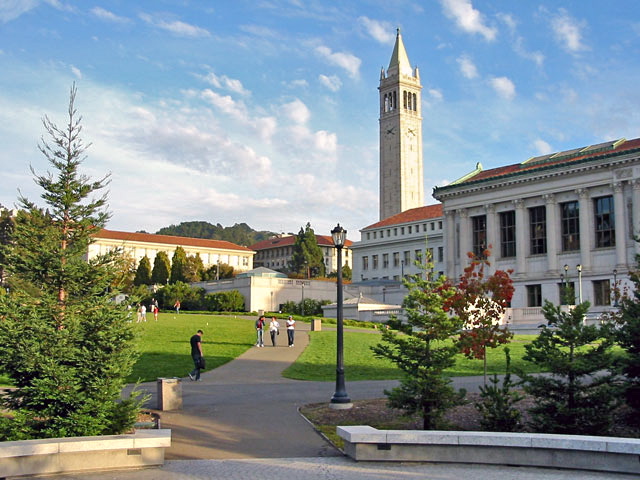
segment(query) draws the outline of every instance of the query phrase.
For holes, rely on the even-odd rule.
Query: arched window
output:
[[[403,106],[406,111],[407,107],[407,103],[408,105],[407,98],[407,91],[403,91]]]
[[[413,110],[416,111],[417,111],[417,97],[415,93],[413,93]]]
[[[408,94],[408,101],[407,103],[408,105],[404,107],[407,108],[410,110],[413,110],[412,105],[412,94],[410,91]]]
[[[392,109],[396,109],[397,107],[397,95],[396,91],[393,91],[392,96],[393,94]]]

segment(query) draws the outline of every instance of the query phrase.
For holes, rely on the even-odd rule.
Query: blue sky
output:
[[[378,220],[378,90],[380,68],[388,66],[397,27],[401,29],[410,62],[419,67],[423,86],[422,105],[426,204],[433,203],[430,191],[471,171],[479,161],[487,168],[523,161],[532,156],[622,138],[640,137],[640,3],[636,0],[515,1],[509,0],[370,0],[366,1],[244,0],[207,2],[182,0],[126,1],[0,0],[0,204],[13,206],[19,189],[34,201],[40,193],[33,182],[29,165],[41,174],[49,167],[36,147],[44,132],[40,120],[45,114],[60,125],[64,123],[70,85],[78,86],[77,108],[83,116],[84,140],[92,143],[83,169],[95,178],[111,171],[109,229],[154,232],[160,227],[190,220],[203,220],[228,226],[242,221],[259,230],[295,232],[309,220],[318,234],[326,234],[339,221],[357,241],[358,230]]]

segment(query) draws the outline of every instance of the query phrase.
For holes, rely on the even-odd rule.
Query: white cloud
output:
[[[240,80],[231,78],[225,75],[219,76],[212,72],[204,76],[199,76],[204,80],[217,88],[223,88],[242,95],[250,95],[251,92],[245,89]]]
[[[305,88],[309,86],[309,84],[307,80],[303,79],[295,79],[297,80],[293,80],[287,84],[289,86],[293,88],[301,88],[299,87]]]
[[[541,139],[536,139],[533,143],[533,147],[535,148],[539,155],[545,155],[553,152],[554,151],[550,144],[545,141]]]
[[[155,27],[172,33],[179,36],[190,37],[210,37],[210,32],[203,28],[191,25],[181,21],[175,20],[166,20],[159,17],[150,15],[142,12],[139,16],[143,21]]]
[[[464,77],[468,79],[472,79],[478,77],[478,73],[477,68],[471,59],[468,56],[464,55],[457,59],[458,65],[459,63],[460,70]]]
[[[76,67],[72,65],[71,64],[70,68],[73,74],[77,79],[81,79],[82,77],[82,72]]]
[[[323,130],[321,130],[314,133],[314,143],[315,147],[322,151],[331,153],[335,153],[337,149],[337,137],[335,133],[331,133]]]
[[[525,49],[523,45],[524,41],[522,37],[517,37],[513,44],[513,48],[516,53],[520,56],[526,59],[533,61],[538,67],[542,67],[545,57],[543,53],[539,51],[530,52]]]
[[[515,85],[509,78],[505,77],[493,77],[489,80],[491,85],[498,95],[507,100],[512,100],[515,96]]]
[[[459,28],[468,33],[482,35],[488,41],[494,40],[497,34],[497,28],[486,26],[482,14],[472,7],[471,0],[439,0],[446,16],[454,20]]]
[[[570,16],[566,10],[561,8],[558,13],[551,18],[551,27],[554,33],[556,40],[559,42],[563,49],[572,54],[576,54],[589,48],[583,42],[582,30],[585,26],[585,22],[580,22]]]
[[[295,100],[282,106],[282,110],[287,117],[293,121],[298,124],[306,124],[310,117],[310,112],[306,105],[299,99],[295,99]]]
[[[341,80],[336,76],[328,76],[321,74],[318,77],[321,84],[333,92],[337,92],[341,88],[342,84]]]
[[[382,44],[393,44],[395,38],[393,26],[388,22],[371,19],[365,16],[358,17],[358,21],[365,29],[367,34]]]
[[[0,20],[2,23],[6,23],[18,17],[34,8],[41,3],[37,0],[4,0],[0,2]]]
[[[110,22],[122,24],[130,23],[131,21],[130,19],[125,17],[119,16],[103,8],[99,7],[94,7],[91,11],[92,14],[99,18]]]
[[[325,46],[318,46],[315,50],[320,56],[324,58],[330,63],[344,69],[352,78],[357,77],[359,73],[359,69],[362,61],[357,57],[349,53],[343,52],[334,52],[329,48]]]
[[[441,91],[437,89],[429,89],[428,92],[430,97],[434,99],[435,100],[439,101],[443,100],[444,97]]]

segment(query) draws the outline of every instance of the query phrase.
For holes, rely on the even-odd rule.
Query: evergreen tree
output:
[[[9,210],[4,208],[0,204],[0,286],[5,286],[6,268],[5,269],[6,262],[6,250],[10,243],[13,230],[13,219]]]
[[[634,285],[633,296],[624,296],[621,300],[621,307],[618,320],[619,322],[616,338],[619,344],[625,351],[625,356],[620,359],[621,372],[625,377],[625,394],[627,403],[638,413],[640,413],[640,275],[637,271],[631,273],[630,278]],[[616,286],[614,286],[614,294],[618,299],[619,293]]]
[[[195,256],[191,256],[187,257],[184,268],[183,273],[186,282],[189,283],[197,282],[201,281],[204,273],[204,265],[198,252]]]
[[[6,268],[17,281],[8,294],[0,297],[0,370],[8,374],[17,388],[0,397],[0,406],[11,414],[0,416],[0,440],[92,435],[119,433],[133,426],[139,406],[137,399],[120,400],[122,387],[136,360],[135,331],[128,321],[126,307],[109,302],[109,289],[114,277],[113,262],[118,253],[112,252],[89,261],[84,260],[93,233],[103,228],[109,216],[105,196],[92,197],[108,184],[108,176],[94,182],[79,172],[87,148],[81,138],[81,119],[75,110],[76,85],[71,88],[67,124],[60,129],[45,116],[42,122],[53,145],[43,139],[39,147],[54,171],[40,176],[32,170],[36,184],[42,188],[46,209],[40,208],[20,194],[19,201],[21,208],[7,253]]]
[[[135,286],[144,285],[152,285],[151,272],[151,267],[149,258],[145,255],[140,261],[136,271],[135,277],[133,282]]]
[[[525,346],[526,352],[524,360],[535,363],[550,375],[539,376],[519,374],[525,380],[524,390],[536,399],[535,406],[529,410],[532,416],[530,424],[534,431],[548,433],[595,435],[607,434],[612,424],[612,413],[618,402],[619,391],[612,374],[606,373],[612,366],[612,349],[614,342],[612,329],[606,324],[602,326],[589,326],[584,324],[583,320],[590,303],[584,302],[567,313],[547,301],[543,307],[543,312],[548,324],[541,327],[541,331],[534,341]]]
[[[314,231],[311,227],[310,223],[307,223],[305,228],[301,228],[292,247],[292,258],[290,266],[292,272],[300,273],[304,276],[317,277],[321,277],[325,276],[325,270],[324,257],[321,249],[318,244]]]
[[[186,253],[183,247],[177,246],[172,257],[171,266],[170,283],[182,282],[186,282],[184,271],[187,259]]]
[[[152,284],[158,284],[163,285],[167,284],[170,276],[171,264],[167,254],[163,251],[161,251],[156,254],[154,261],[154,264],[151,277]]]
[[[445,276],[432,280],[430,275],[416,275],[402,281],[409,291],[403,303],[406,314],[406,324],[394,319],[388,322],[389,326],[400,331],[382,330],[382,343],[371,348],[376,356],[389,359],[404,373],[400,386],[384,393],[388,396],[388,403],[390,407],[404,410],[409,414],[419,413],[423,420],[423,428],[427,430],[436,427],[444,412],[461,401],[463,394],[455,392],[451,385],[451,380],[444,375],[444,370],[454,365],[458,347],[451,339],[454,335],[458,334],[462,325],[460,319],[445,311],[445,304],[455,293],[455,289],[445,283]]]

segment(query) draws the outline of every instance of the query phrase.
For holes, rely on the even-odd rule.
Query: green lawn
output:
[[[159,377],[184,377],[193,367],[190,351],[189,339],[199,328],[204,332],[202,345],[207,367],[206,370],[210,370],[230,361],[249,349],[255,342],[254,321],[227,316],[182,313],[178,315],[171,313],[160,313],[158,322],[153,321],[153,315],[147,314],[147,323],[135,324],[141,330],[140,357],[128,379],[129,382],[142,381],[154,381]]]
[[[376,358],[370,348],[381,341],[380,333],[365,333],[344,331],[344,345],[345,376],[349,381],[366,380],[384,380],[400,378],[401,373],[389,360]],[[293,379],[317,381],[329,381],[335,379],[336,351],[336,334],[334,330],[324,332],[310,332],[310,344],[294,364],[284,371],[284,376]],[[509,345],[511,351],[512,365],[521,367],[530,372],[538,371],[522,359],[524,352],[524,345],[534,339],[535,335],[516,335]],[[467,360],[461,354],[457,360],[456,366],[446,372],[452,376],[483,375],[483,362],[479,360]],[[504,374],[504,356],[502,347],[488,351],[488,374]]]

